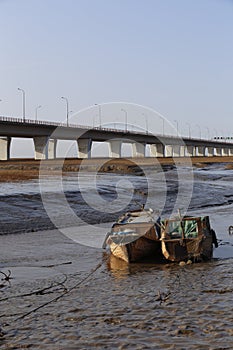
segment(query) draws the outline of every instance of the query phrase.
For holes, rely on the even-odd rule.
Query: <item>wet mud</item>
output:
[[[105,251],[76,243],[57,230],[46,230],[53,227],[46,215],[38,188],[38,183],[33,180],[15,187],[11,184],[2,185],[1,204],[0,269],[3,273],[0,277],[0,349],[7,349],[116,349],[206,349],[210,350],[231,349],[233,342],[233,300],[233,236],[229,235],[228,227],[233,224],[233,206],[231,201],[233,197],[233,171],[221,165],[194,169],[195,180],[189,210],[190,214],[210,216],[211,225],[216,231],[219,243],[212,260],[208,262],[181,266],[177,264],[127,264],[109,255]],[[113,219],[115,214],[102,214],[83,202],[85,197],[77,186],[76,176],[69,176],[63,183],[68,201],[78,215],[85,213],[85,220],[88,224],[85,228],[87,236],[92,224]],[[128,191],[127,183],[117,188],[115,184],[121,179],[121,175],[105,176],[98,181],[99,194],[109,202]],[[175,169],[166,169],[167,197],[164,213],[172,211],[172,204],[177,196],[178,178]],[[148,184],[143,177],[132,176],[134,200],[129,202],[129,206],[134,206],[146,199]],[[95,205],[96,196],[90,187],[90,178],[86,178],[85,188]],[[11,271],[9,282],[5,278]],[[63,215],[63,225],[68,225]],[[53,191],[54,197],[55,203],[57,198]],[[106,227],[103,238],[108,226],[106,222]],[[184,180],[186,172],[184,168]]]

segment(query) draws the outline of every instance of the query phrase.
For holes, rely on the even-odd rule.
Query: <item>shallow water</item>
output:
[[[194,349],[232,349],[233,343],[233,268],[233,236],[228,235],[228,227],[233,224],[233,207],[227,196],[233,192],[232,185],[228,178],[228,172],[219,167],[207,170],[198,170],[195,179],[194,192],[189,213],[210,215],[211,223],[217,234],[220,248],[214,249],[214,258],[211,262],[188,265],[182,267],[177,264],[133,264],[129,266],[122,261],[107,255],[102,250],[79,245],[56,230],[3,235],[0,238],[0,271],[6,272],[11,269],[13,279],[0,289],[0,325],[5,335],[0,341],[0,349],[18,349],[22,348],[41,349]],[[71,291],[58,300],[49,304],[21,319],[17,318],[65,292],[64,287]],[[49,289],[50,293],[26,296],[21,295],[44,288],[65,280],[66,275],[67,279],[63,285],[55,285]],[[109,195],[115,196],[111,180],[105,177],[103,184],[104,191]],[[145,182],[141,176],[134,179],[136,188],[145,190]],[[67,178],[67,186],[76,198],[75,190],[76,182]],[[170,188],[177,186],[171,169],[166,176],[171,179]],[[12,192],[9,207],[13,208],[13,198],[19,195]],[[81,229],[91,234],[92,224]],[[126,191],[123,184],[120,191]],[[2,300],[9,297],[13,299]]]

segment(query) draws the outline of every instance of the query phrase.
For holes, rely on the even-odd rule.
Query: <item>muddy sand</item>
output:
[[[56,230],[14,235],[6,235],[1,237],[0,253],[1,257],[0,270],[11,277],[9,281],[1,281],[0,296],[0,322],[1,328],[0,349],[45,349],[54,350],[60,349],[87,350],[95,348],[100,349],[151,349],[155,350],[168,349],[215,350],[232,348],[233,338],[232,324],[233,320],[233,308],[232,304],[233,282],[232,258],[223,258],[224,246],[220,246],[215,252],[215,258],[210,262],[187,265],[182,267],[177,264],[158,265],[154,264],[133,264],[129,266],[124,262],[106,254],[100,249],[78,244]],[[89,226],[82,228],[84,234],[91,234],[93,227]],[[160,292],[167,296],[166,300],[161,302],[158,297]],[[103,238],[107,229],[102,230]],[[76,228],[77,233],[81,228]],[[102,239],[100,234],[97,239]]]
[[[147,166],[147,167],[172,165],[183,165],[192,164],[197,167],[203,167],[207,164],[214,163],[229,163],[228,167],[233,167],[233,157],[178,157],[174,158],[168,157],[155,158],[148,157],[144,158],[133,158],[121,159],[113,158],[115,159],[107,158],[77,159],[65,159],[44,160],[41,162],[40,160],[20,159],[15,159],[7,161],[0,161],[0,182],[5,182],[27,180],[37,178],[39,177],[40,171],[43,171],[43,175],[53,175],[69,172],[77,172],[82,166],[82,170],[106,172],[125,173],[136,173],[141,171],[139,166]]]

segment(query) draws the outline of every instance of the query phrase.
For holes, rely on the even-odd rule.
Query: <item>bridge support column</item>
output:
[[[194,147],[192,146],[186,146],[185,152],[186,156],[188,156],[192,157],[194,154]]]
[[[41,136],[39,137],[35,137],[33,138],[35,150],[35,159],[40,160],[44,159],[48,159],[48,146],[49,138],[46,136]]]
[[[229,156],[229,149],[227,148],[222,148],[222,156]]]
[[[157,149],[155,144],[150,144],[149,147],[150,153],[150,157],[157,157]]]
[[[178,145],[174,145],[173,148],[173,157],[179,157],[180,155],[180,146]]]
[[[11,138],[9,137],[3,137],[5,138],[0,138],[0,160],[9,160],[10,158],[10,150]]]
[[[207,152],[206,156],[211,157],[209,156],[214,156],[214,148],[212,147],[206,147],[206,152]]]
[[[169,145],[165,145],[165,157],[172,157],[173,155],[173,146]]]
[[[185,146],[181,145],[180,148],[180,157],[184,157],[185,155]]]
[[[121,146],[122,142],[119,140],[112,140],[110,141],[109,142],[109,156],[112,158],[120,158],[121,156]]]
[[[164,157],[164,145],[162,144],[150,144],[149,146],[150,152],[150,156],[153,157]]]
[[[146,146],[145,144],[137,143],[138,142],[132,144],[133,157],[145,157]]]
[[[196,154],[194,155],[198,156],[202,156],[203,157],[205,153],[205,148],[202,146],[197,146],[196,149]]]
[[[233,149],[230,148],[229,151],[229,156],[233,156]]]
[[[215,148],[215,155],[217,156],[221,156],[222,154],[222,149],[218,147],[219,148]]]
[[[79,139],[77,140],[78,146],[78,158],[91,158],[91,152],[92,140],[90,139]]]
[[[54,159],[56,158],[56,154],[57,140],[55,139],[50,139],[48,143],[48,159]]]

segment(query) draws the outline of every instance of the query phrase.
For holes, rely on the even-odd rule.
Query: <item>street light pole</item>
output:
[[[146,124],[146,134],[148,134],[148,119],[146,114],[144,113],[141,114],[144,115]]]
[[[25,123],[25,92],[22,88],[18,88],[18,90],[22,92],[22,99],[23,97],[22,102],[23,116],[23,120]]]
[[[69,105],[68,98],[62,96],[61,99],[64,99],[66,102],[66,115],[67,127],[69,124]]]
[[[38,110],[38,109],[42,107],[41,105],[40,105],[36,107],[35,110],[35,119],[37,122]]]
[[[96,104],[94,105],[98,106],[99,112],[99,117],[100,129],[101,127],[101,105],[100,104]]]
[[[206,127],[208,134],[208,139],[210,139],[210,134],[209,129],[210,128]]]
[[[186,123],[186,125],[188,125],[189,134],[189,138],[191,138],[191,128],[189,123]]]
[[[200,133],[200,140],[201,138],[201,130],[200,125],[196,124],[196,125],[199,129]]]
[[[173,121],[176,123],[177,137],[178,135],[178,121],[176,120]]]
[[[127,111],[126,110],[122,108],[121,111],[123,111],[125,114],[125,132],[127,132]]]
[[[165,129],[164,122],[164,118],[162,117],[159,118],[162,120],[162,135],[164,136]]]

